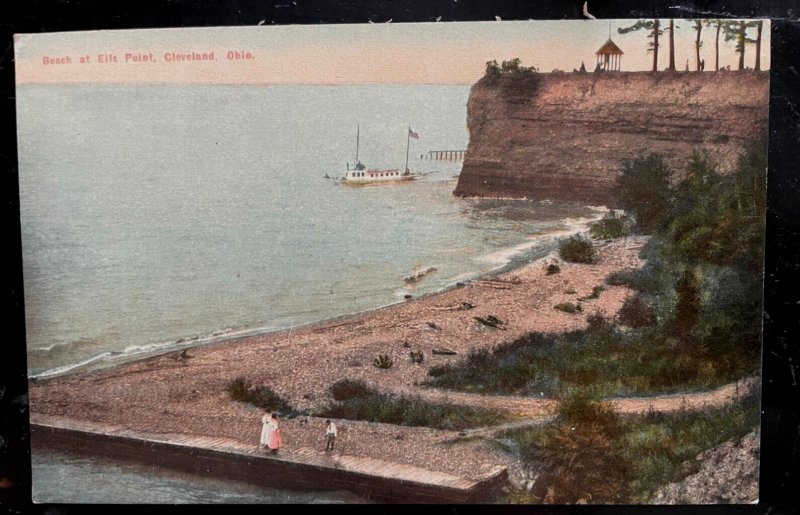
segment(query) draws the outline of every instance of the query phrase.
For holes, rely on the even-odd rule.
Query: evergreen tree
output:
[[[653,62],[652,71],[654,72],[658,71],[658,60],[659,38],[663,33],[663,29],[660,28],[660,21],[657,19],[653,20],[640,20],[630,27],[622,28],[618,28],[618,33],[621,34],[638,31],[643,29],[649,31],[648,39],[649,38],[653,40],[648,44],[648,52],[653,52]]]

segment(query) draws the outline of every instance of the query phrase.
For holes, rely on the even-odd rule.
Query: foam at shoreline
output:
[[[214,331],[208,335],[196,336],[158,343],[129,345],[122,351],[106,351],[74,363],[56,367],[33,374],[29,372],[28,377],[34,379],[46,379],[74,373],[85,372],[121,366],[132,362],[186,349],[228,342],[328,323],[385,309],[406,302],[405,295],[411,293],[405,289],[400,289],[394,292],[394,301],[370,309],[283,327],[277,327],[268,325],[238,329],[228,328]],[[564,228],[544,232],[531,237],[528,241],[481,256],[477,260],[496,265],[486,272],[464,273],[446,280],[446,285],[433,291],[413,296],[416,299],[427,298],[452,289],[465,282],[494,276],[537,263],[555,256],[555,246],[558,239],[572,235],[586,232],[590,223],[600,219],[607,210],[604,206],[586,206],[598,213],[596,217],[568,218],[563,220]],[[47,350],[61,346],[52,344]],[[41,351],[46,349],[34,349]]]

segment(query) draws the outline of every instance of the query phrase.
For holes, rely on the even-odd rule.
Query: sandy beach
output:
[[[179,360],[174,352],[100,371],[77,373],[30,383],[31,421],[60,418],[89,421],[144,432],[226,437],[258,445],[261,411],[230,399],[225,385],[237,376],[273,388],[299,410],[319,408],[331,400],[327,388],[338,379],[359,379],[382,391],[418,395],[426,399],[501,409],[518,418],[550,415],[555,405],[553,400],[487,397],[436,390],[422,385],[431,366],[455,361],[473,348],[488,348],[531,332],[562,332],[586,327],[587,316],[596,313],[612,318],[632,291],[622,286],[608,286],[597,299],[583,301],[583,311],[572,315],[553,309],[553,305],[587,296],[612,272],[641,266],[638,254],[645,240],[638,237],[596,243],[599,259],[592,265],[559,262],[561,273],[546,275],[545,268],[554,256],[427,297],[386,308],[300,328],[190,349],[188,359]],[[457,432],[364,422],[337,420],[340,432],[336,452],[379,458],[478,479],[498,466],[516,467],[509,457],[476,438],[453,444],[458,437]],[[324,449],[324,419],[300,416],[282,423],[285,445]],[[504,322],[499,329],[482,326],[473,318],[494,315]],[[394,366],[386,371],[371,364],[380,353],[393,357]],[[411,350],[423,351],[425,358],[422,364],[412,363],[407,356]],[[433,355],[434,347],[455,350],[456,355]],[[457,309],[465,304],[474,306],[470,309]]]

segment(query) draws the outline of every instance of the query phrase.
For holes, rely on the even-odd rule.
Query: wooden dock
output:
[[[273,456],[255,446],[229,438],[145,433],[104,426],[87,422],[48,417],[36,416],[31,420],[31,441],[33,450],[52,448],[184,471],[206,477],[230,479],[275,488],[324,491],[346,490],[379,502],[420,503],[478,503],[487,501],[507,480],[507,470],[500,466],[479,480],[469,479],[442,472],[365,457],[342,455],[309,448],[283,449]]]

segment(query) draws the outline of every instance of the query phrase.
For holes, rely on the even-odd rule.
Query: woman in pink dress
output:
[[[267,445],[273,454],[277,453],[278,449],[283,448],[283,443],[281,434],[280,429],[280,422],[277,414],[273,413],[271,421],[271,429],[272,429],[269,433],[268,438]]]

